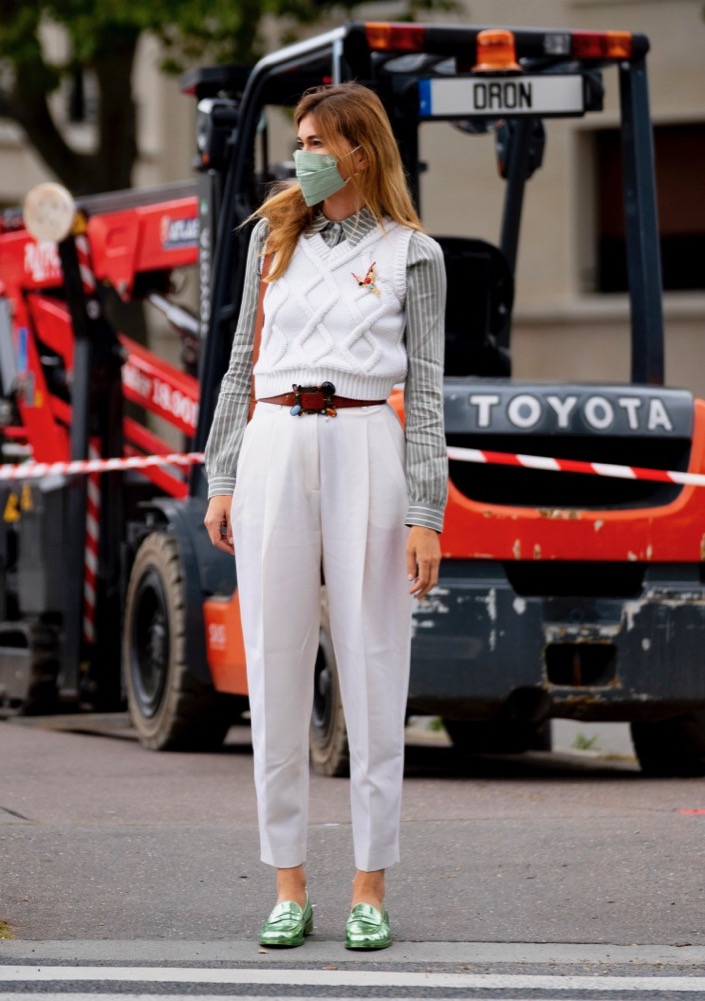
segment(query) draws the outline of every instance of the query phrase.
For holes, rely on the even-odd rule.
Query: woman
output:
[[[448,466],[442,420],[442,370],[445,273],[440,248],[422,230],[408,193],[397,146],[381,101],[366,87],[350,83],[307,91],[294,112],[299,146],[294,155],[298,181],[264,202],[251,240],[241,312],[206,451],[210,501],[205,521],[213,545],[236,555],[243,634],[246,648],[262,860],[277,869],[277,903],[261,930],[262,945],[300,946],[313,923],[305,876],[308,787],[308,735],[320,622],[320,585],[325,582],[350,747],[352,822],[356,867],[345,940],[347,948],[384,948],[392,942],[384,900],[384,869],[397,861],[411,621],[410,595],[422,599],[437,582]],[[260,354],[254,369],[256,409],[246,424],[262,259],[268,264]],[[405,431],[386,401],[395,383],[405,382]]]

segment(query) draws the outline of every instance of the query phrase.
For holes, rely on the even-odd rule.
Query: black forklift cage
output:
[[[241,296],[243,277],[241,264],[247,251],[248,230],[239,228],[254,209],[250,199],[256,133],[266,101],[292,106],[305,89],[325,79],[334,82],[354,79],[374,87],[379,83],[378,66],[384,66],[384,59],[405,54],[400,51],[374,52],[368,42],[364,22],[350,22],[337,29],[287,47],[262,58],[247,77],[223,185],[211,273],[210,316],[202,352],[201,397],[195,447],[201,450],[205,446],[221,379],[227,365],[235,308]],[[618,64],[625,219],[631,326],[631,382],[639,384],[662,385],[664,380],[664,337],[661,292],[661,273],[652,130],[649,107],[646,56],[650,46],[647,37],[634,33],[629,59],[581,59],[546,53],[544,30],[520,29],[513,31],[518,57],[531,65],[532,72],[550,71],[584,72]],[[531,118],[517,119],[514,149],[509,159],[500,244],[513,272],[521,218]],[[474,52],[481,27],[426,25],[424,53],[466,59]],[[391,114],[396,133],[403,127],[405,138],[417,133],[418,117],[408,116],[404,121]],[[202,475],[192,477],[192,491],[200,493],[204,486]]]

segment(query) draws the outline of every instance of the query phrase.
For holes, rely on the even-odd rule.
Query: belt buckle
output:
[[[330,382],[326,381],[321,386],[301,386],[293,383],[292,388],[295,401],[290,410],[291,416],[300,416],[304,414],[318,414],[330,417],[337,417],[337,411],[332,399],[335,393],[335,386]],[[305,407],[303,397],[307,395],[319,395],[321,399],[321,406]]]

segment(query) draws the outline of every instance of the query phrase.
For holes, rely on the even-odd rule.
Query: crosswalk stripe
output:
[[[224,994],[102,994],[68,994],[63,992],[57,996],[60,1001],[223,1001]],[[52,995],[10,991],[2,992],[2,1001],[51,1001]],[[326,997],[333,1001],[361,1001],[361,994],[345,996],[340,994],[330,995],[317,994],[316,997],[323,1001]],[[252,994],[236,994],[237,1001],[265,1001],[272,995]],[[285,1001],[311,1001],[311,994],[291,994],[287,992],[286,995],[277,995],[278,1000],[285,996]],[[428,994],[435,1001],[458,1001],[458,995],[445,997],[435,994]],[[501,1001],[529,1001],[527,995],[512,997],[502,994]],[[395,1001],[417,1001],[418,995],[403,995],[395,994]],[[565,1001],[560,997],[543,995],[540,1001]],[[478,995],[465,995],[467,1001],[477,1000]],[[489,996],[483,992],[484,1001],[492,1001]]]
[[[705,976],[624,976],[485,974],[430,972],[405,972],[342,970],[320,970],[244,968],[142,967],[21,966],[0,966],[0,983],[111,983],[248,985],[283,985],[289,987],[361,988],[365,987],[451,989],[518,990],[614,992],[705,992]]]
[[[102,994],[71,994],[63,992],[59,995],[55,995],[59,1001],[223,1001],[224,994]],[[34,994],[23,991],[2,992],[2,1001],[51,1001],[52,994]],[[334,1001],[361,1001],[361,994],[346,996],[340,994],[328,995],[319,994],[315,996],[322,1001],[327,997]],[[252,994],[236,994],[237,1001],[265,1001],[272,995]],[[277,995],[278,1000],[285,996],[285,1001],[311,1001],[311,994],[291,994],[287,992],[286,995]],[[434,994],[430,996],[435,1001],[458,1001],[458,996],[444,997]],[[407,996],[396,994],[395,1001],[416,1001],[417,995]],[[510,998],[503,994],[501,1001],[527,1001],[527,996]],[[562,1001],[562,998],[550,997],[544,994],[541,1001]],[[473,1001],[472,997],[466,996],[469,1001]],[[488,995],[482,995],[488,1001]]]

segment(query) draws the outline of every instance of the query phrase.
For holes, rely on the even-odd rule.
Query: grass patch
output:
[[[7,922],[0,918],[0,940],[5,939],[12,939],[12,928]]]
[[[574,749],[581,751],[597,750],[597,735],[588,736],[580,732],[578,732],[572,745]]]

